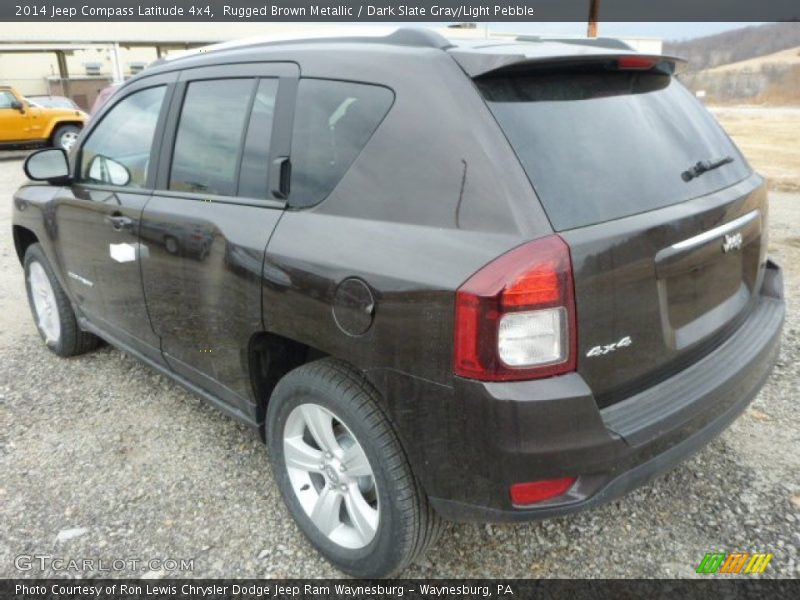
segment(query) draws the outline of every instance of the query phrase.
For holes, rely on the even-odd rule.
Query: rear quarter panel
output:
[[[551,230],[515,157],[473,85],[451,58],[440,51],[391,52],[365,61],[363,53],[344,50],[324,56],[297,57],[303,76],[354,80],[383,85],[395,91],[395,103],[358,158],[330,196],[314,208],[286,212],[268,245],[264,276],[263,312],[266,328],[346,360],[367,371],[390,369],[446,385],[452,384],[452,345],[455,289],[473,273],[495,257],[529,239],[548,234]],[[373,324],[364,335],[352,336],[338,327],[331,308],[338,285],[351,276],[365,281],[375,297]],[[530,202],[520,202],[520,196],[532,197]]]

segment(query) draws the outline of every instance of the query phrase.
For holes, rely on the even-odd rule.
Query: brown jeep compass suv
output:
[[[776,360],[784,315],[781,270],[767,258],[767,188],[710,114],[675,78],[676,58],[638,54],[619,41],[539,39],[453,43],[429,31],[401,30],[387,37],[302,40],[230,46],[156,64],[122,86],[90,123],[70,154],[53,148],[30,155],[25,166],[32,182],[16,192],[12,229],[35,320],[44,342],[60,356],[76,355],[106,340],[172,378],[263,435],[277,484],[298,526],[323,555],[348,574],[373,577],[397,574],[434,542],[444,520],[516,521],[559,515],[605,503],[677,464],[726,428],[755,396]]]

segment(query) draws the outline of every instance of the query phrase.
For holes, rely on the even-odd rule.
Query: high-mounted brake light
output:
[[[500,381],[534,379],[575,371],[577,338],[572,268],[568,245],[557,235],[552,235],[522,245],[501,256],[484,267],[467,280],[456,293],[454,356],[454,371],[459,376],[487,381]]]
[[[647,70],[652,68],[658,63],[655,59],[647,57],[637,56],[623,56],[617,59],[617,68],[623,70]]]

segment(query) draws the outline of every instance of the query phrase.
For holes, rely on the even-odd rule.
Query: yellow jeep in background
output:
[[[47,108],[32,104],[14,88],[10,86],[0,86],[0,147],[43,145],[51,145],[69,150],[75,142],[89,116],[79,110],[60,108]]]

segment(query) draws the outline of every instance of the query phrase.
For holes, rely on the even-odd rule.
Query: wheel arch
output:
[[[14,224],[12,229],[14,245],[20,264],[23,264],[26,251],[27,251],[28,247],[35,243],[39,243],[39,239],[33,231],[23,226]]]
[[[85,125],[83,121],[66,119],[67,120],[56,120],[51,123],[47,132],[46,137],[52,144],[53,140],[53,137],[59,128],[65,125],[72,125],[78,127],[79,131],[83,129]]]
[[[262,441],[266,440],[265,418],[268,404],[275,387],[282,377],[292,370],[307,363],[329,355],[313,347],[298,341],[270,332],[262,331],[256,333],[252,336],[248,345],[248,364],[251,383],[256,403],[256,419],[259,424],[259,431]]]

